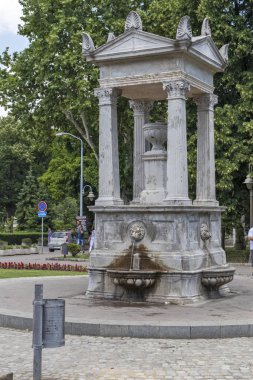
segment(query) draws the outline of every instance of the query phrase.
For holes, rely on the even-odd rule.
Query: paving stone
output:
[[[210,340],[206,339],[185,340],[171,339],[165,339],[107,338],[96,336],[72,336],[67,335],[65,347],[43,350],[43,364],[42,368],[43,380],[141,380],[201,380],[252,380],[253,376],[252,348],[253,344],[253,338],[215,339]],[[0,368],[3,373],[14,372],[14,380],[32,380],[32,370],[33,352],[31,347],[32,337],[31,332],[15,330],[6,328],[0,328]]]

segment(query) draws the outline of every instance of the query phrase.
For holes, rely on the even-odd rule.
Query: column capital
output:
[[[99,104],[102,105],[110,105],[116,103],[117,99],[117,97],[121,94],[121,90],[114,88],[98,88],[94,90],[94,94],[99,98]]]
[[[186,93],[189,92],[190,88],[190,86],[189,82],[186,81],[182,79],[183,80],[174,80],[163,82],[163,88],[167,93],[168,99],[179,98],[185,98]]]
[[[129,103],[130,107],[134,112],[134,116],[149,114],[149,113],[153,107],[154,102],[152,101],[140,99],[141,100],[129,100]]]
[[[213,110],[215,105],[218,103],[218,96],[214,94],[203,94],[201,95],[195,96],[194,95],[193,100],[196,104],[199,110],[204,110],[208,109]]]

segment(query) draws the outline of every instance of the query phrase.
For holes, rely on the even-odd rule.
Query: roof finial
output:
[[[177,40],[181,40],[186,39],[191,40],[192,36],[192,32],[190,22],[190,17],[186,15],[180,19],[177,30],[176,38]]]
[[[131,11],[128,15],[126,19],[125,26],[125,31],[128,31],[130,29],[142,30],[142,21],[138,13],[134,11]]]
[[[110,32],[108,35],[107,42],[109,42],[115,39],[116,38],[113,32]]]
[[[211,30],[209,22],[209,19],[207,18],[206,17],[203,21],[201,31],[201,36],[211,36]]]
[[[225,62],[228,62],[228,50],[229,44],[226,44],[222,46],[219,50],[220,53]]]
[[[92,39],[88,33],[83,33],[82,48],[82,50],[85,55],[86,52],[86,54],[94,50],[95,50],[94,44]]]

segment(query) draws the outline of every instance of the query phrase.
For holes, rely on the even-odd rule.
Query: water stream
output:
[[[130,263],[130,271],[134,270],[135,271],[141,270],[140,269],[140,258],[139,253],[134,253],[135,243],[134,239],[132,242],[131,258]]]

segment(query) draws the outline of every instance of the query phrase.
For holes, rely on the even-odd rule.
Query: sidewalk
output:
[[[6,279],[0,280],[0,326],[6,327],[27,328],[31,329],[32,323],[32,304],[34,295],[34,285],[41,282],[44,286],[44,298],[64,298],[66,302],[66,332],[75,335],[118,336],[144,337],[155,338],[167,337],[174,338],[215,338],[222,337],[253,336],[253,277],[251,273],[251,267],[247,265],[237,265],[234,281],[229,284],[231,292],[228,296],[215,300],[210,300],[183,306],[168,304],[135,304],[107,301],[94,301],[85,299],[85,293],[88,283],[88,276],[68,277],[59,277],[12,279]]]
[[[55,259],[54,260],[51,261],[54,263],[58,262],[62,264],[63,264],[63,262],[64,256],[62,255],[60,250],[56,250],[53,252],[49,252],[48,248],[44,247],[43,251],[45,252],[42,254],[41,253],[37,254],[9,256],[0,256],[0,262],[9,262],[38,263],[42,264],[50,262],[47,260],[51,259]],[[79,260],[75,261],[71,260],[68,260],[68,257],[73,257],[69,254],[64,261],[64,263],[68,264],[72,264],[87,262],[87,260],[83,261]],[[56,259],[57,257],[62,258],[59,260]]]

